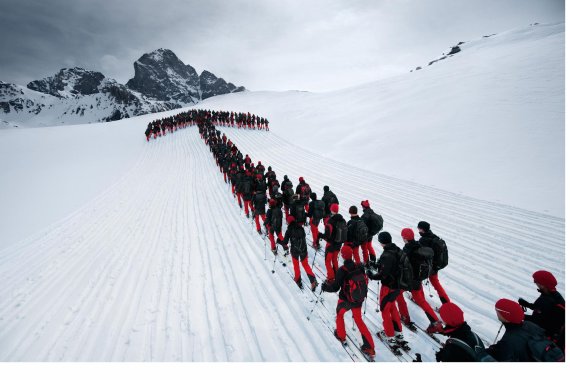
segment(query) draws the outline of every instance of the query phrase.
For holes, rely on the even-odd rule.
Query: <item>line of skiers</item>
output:
[[[344,314],[350,310],[362,336],[361,351],[371,357],[375,354],[374,342],[361,314],[362,303],[366,300],[369,280],[380,280],[379,305],[384,330],[377,334],[395,353],[406,344],[403,333],[402,324],[413,330],[418,329],[411,320],[404,294],[409,292],[413,301],[424,311],[431,324],[425,331],[429,334],[439,333],[450,337],[436,356],[438,361],[501,361],[564,360],[564,299],[556,290],[556,280],[550,272],[538,271],[533,276],[541,295],[533,304],[521,299],[517,302],[501,299],[495,306],[499,320],[507,330],[499,342],[485,349],[482,342],[465,321],[460,307],[452,302],[440,282],[438,273],[448,265],[448,250],[445,241],[433,233],[428,222],[420,221],[416,227],[421,239],[415,240],[415,232],[410,228],[403,228],[400,233],[404,245],[401,249],[393,242],[391,234],[383,229],[383,218],[372,209],[369,200],[361,201],[362,215],[358,215],[358,206],[350,206],[348,210],[350,217],[348,223],[339,212],[338,197],[325,185],[320,201],[302,176],[296,189],[286,174],[280,183],[270,165],[267,169],[259,160],[256,166],[248,154],[244,156],[234,144],[216,129],[209,118],[197,123],[200,134],[214,155],[217,164],[245,216],[254,218],[257,232],[263,234],[259,218],[263,223],[273,253],[277,256],[277,244],[282,245],[286,255],[291,253],[294,270],[294,281],[303,289],[300,266],[305,270],[313,292],[318,287],[317,280],[308,261],[307,237],[304,226],[310,226],[311,240],[316,255],[321,239],[326,242],[324,251],[326,272],[326,281],[320,286],[323,292],[339,292],[335,336],[341,342],[345,342]],[[426,300],[423,288],[424,282],[435,289],[442,304],[438,315]],[[375,235],[383,250],[378,258],[372,242]],[[534,314],[525,316],[522,307],[531,308]],[[339,252],[344,263],[339,267],[338,258]],[[318,231],[321,220],[324,226],[324,232]],[[287,224],[284,236],[283,217]]]
[[[269,131],[269,123],[267,119],[254,114],[229,111],[216,111],[197,109],[193,109],[175,115],[152,121],[148,124],[145,132],[146,140],[149,141],[152,136],[155,140],[158,137],[165,136],[167,132],[172,133],[187,126],[203,124],[207,122],[215,126],[233,127],[242,128],[264,130]]]

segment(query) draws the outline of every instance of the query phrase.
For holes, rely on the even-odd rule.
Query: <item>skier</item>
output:
[[[265,173],[265,167],[266,166],[262,165],[261,161],[258,161],[258,165],[256,167],[256,171],[257,173],[262,175],[262,178]]]
[[[356,264],[360,264],[361,262],[359,254],[359,249],[360,245],[364,243],[367,239],[368,233],[368,229],[366,225],[362,219],[358,215],[358,211],[357,207],[353,205],[349,209],[350,219],[347,224],[348,229],[347,240],[345,244],[349,246],[353,250],[353,254],[354,260]]]
[[[283,195],[283,205],[286,217],[287,215],[288,217],[290,207],[293,202],[293,194],[294,196],[293,185],[292,183],[289,179],[287,175],[284,175],[284,178],[281,184],[281,191]]]
[[[251,217],[249,216],[250,208],[253,213],[252,203],[253,193],[253,178],[250,170],[246,171],[242,181],[242,189],[244,204],[244,211],[247,218]]]
[[[402,238],[405,243],[403,250],[408,256],[413,268],[414,276],[412,287],[410,291],[414,301],[425,313],[430,322],[430,324],[426,331],[430,334],[437,333],[442,331],[442,324],[437,315],[425,299],[422,283],[423,277],[427,278],[430,271],[429,267],[426,268],[426,261],[421,253],[431,249],[423,247],[423,252],[419,252],[421,246],[418,242],[414,240],[414,233],[412,229],[408,228],[404,228],[401,233]],[[398,305],[399,309],[402,314],[402,319],[410,320],[408,309],[402,297],[398,299]]]
[[[543,336],[544,330],[532,322],[524,321],[524,313],[521,306],[517,302],[507,299],[499,299],[494,306],[499,320],[505,328],[505,332],[500,341],[493,345],[487,348],[487,352],[496,360],[502,362],[527,362],[534,361],[527,346],[530,338],[536,336]]]
[[[373,280],[380,280],[381,286],[379,297],[379,302],[383,323],[384,330],[382,335],[386,337],[389,347],[394,350],[399,348],[405,343],[402,331],[402,325],[398,309],[396,304],[396,300],[400,294],[399,277],[399,258],[400,248],[392,242],[392,236],[387,232],[381,232],[378,236],[378,240],[383,248],[383,252],[380,256],[377,263],[373,264],[378,269],[378,273],[374,273],[368,268],[367,273],[368,277]]]
[[[438,276],[438,272],[441,268],[441,255],[444,255],[443,249],[447,250],[445,243],[436,235],[431,231],[429,222],[421,221],[417,225],[418,231],[421,236],[419,240],[420,245],[431,248],[434,252],[434,261],[432,267],[432,272],[429,277],[429,280],[438,294],[438,295],[443,305],[448,302],[451,302],[449,297],[440,283]],[[438,260],[438,254],[440,255]],[[447,265],[446,261],[445,265]]]
[[[367,226],[368,230],[367,240],[361,244],[363,255],[363,259],[366,266],[368,267],[370,262],[376,262],[376,256],[374,248],[372,243],[373,237],[383,229],[383,220],[381,216],[377,214],[370,208],[370,204],[368,200],[363,200],[361,204],[363,211],[361,218]]]
[[[323,189],[324,191],[322,199],[325,204],[325,208],[324,225],[326,226],[328,223],[328,219],[331,215],[331,211],[330,206],[333,204],[339,204],[339,202],[335,194],[331,191],[330,190],[329,186],[324,186]]]
[[[564,332],[565,320],[565,301],[561,294],[556,290],[557,280],[550,272],[543,270],[538,270],[533,275],[533,279],[540,295],[533,304],[519,297],[518,303],[524,308],[532,309],[532,315],[525,315],[525,321],[533,322],[545,330],[546,336],[553,341],[564,351],[565,345],[565,336]]]
[[[300,199],[303,204],[305,208],[305,212],[308,212],[308,204],[311,192],[312,192],[310,186],[305,181],[303,177],[299,177],[299,183],[296,189],[295,194],[299,195]]]
[[[442,348],[436,354],[436,361],[441,362],[472,362],[476,361],[474,356],[476,347],[482,342],[479,337],[472,331],[470,326],[465,321],[463,311],[455,304],[450,302],[444,304],[440,309],[440,315],[442,320],[445,325],[441,333],[454,339],[448,339]],[[484,349],[482,344],[479,349]]]
[[[320,245],[318,236],[319,234],[318,226],[321,220],[324,216],[324,202],[321,200],[317,200],[316,193],[311,193],[310,197],[311,201],[309,204],[309,209],[307,214],[310,219],[310,227],[313,241],[312,245],[314,249],[319,249]]]
[[[346,239],[347,229],[346,222],[341,214],[338,214],[339,208],[339,204],[331,204],[330,209],[332,215],[328,220],[328,222],[325,226],[325,233],[320,233],[318,236],[326,241],[325,252],[325,265],[327,273],[327,282],[332,283],[335,279],[335,275],[338,269],[338,255],[342,245]]]
[[[294,194],[296,195],[293,195],[293,203],[291,204],[290,215],[291,216],[293,216],[296,222],[297,223],[302,226],[307,224],[307,221],[305,209],[303,201],[300,198],[298,194]]]
[[[315,276],[308,263],[308,258],[306,236],[304,228],[296,222],[294,217],[291,215],[286,219],[288,226],[284,238],[280,243],[284,248],[290,243],[290,253],[291,253],[294,270],[294,280],[301,290],[303,287],[299,264],[300,261],[308,277],[311,284],[311,291],[315,291],[318,284]]]
[[[261,235],[262,233],[260,224],[259,220],[260,216],[264,223],[266,219],[266,214],[265,210],[267,202],[267,197],[264,189],[258,189],[253,197],[254,215],[256,227],[257,232]]]
[[[333,334],[341,343],[345,344],[346,338],[344,315],[347,311],[351,310],[355,322],[362,336],[363,342],[361,348],[362,352],[374,359],[375,354],[374,343],[370,332],[362,319],[361,308],[363,302],[352,302],[349,300],[350,284],[355,284],[352,280],[358,276],[365,276],[364,266],[355,264],[352,259],[353,253],[351,248],[345,245],[341,248],[341,253],[344,263],[337,271],[334,282],[330,284],[325,281],[321,286],[322,291],[327,292],[336,292],[340,290],[336,311],[336,329]]]
[[[245,180],[245,175],[246,177],[243,167],[239,167],[238,173],[236,175],[235,188],[237,196],[238,204],[241,210],[241,208],[243,208],[242,204],[243,194],[243,184]]]
[[[271,199],[269,202],[269,209],[266,216],[265,223],[266,228],[270,242],[271,246],[271,250],[276,256],[277,252],[277,249],[275,241],[275,234],[279,242],[285,239],[282,234],[282,224],[283,214],[280,207],[275,199]],[[287,245],[283,246],[285,252],[289,251]]]

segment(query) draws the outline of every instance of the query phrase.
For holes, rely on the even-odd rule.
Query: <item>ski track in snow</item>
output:
[[[272,275],[273,255],[240,209],[194,126],[150,142],[135,166],[112,187],[63,220],[0,253],[0,361],[341,361],[364,360],[357,350],[349,356],[332,335],[337,295],[322,293],[323,302],[317,304],[309,321],[305,319],[319,298],[306,289],[302,293],[293,282],[290,260],[285,268],[277,265]],[[327,159],[289,143],[271,133],[219,128],[254,160],[272,166],[280,179],[287,173],[294,183],[302,175],[320,198],[324,184],[337,194],[346,218],[348,206],[369,198],[373,209],[384,216],[386,229],[400,247],[399,231],[404,227],[415,227],[420,219],[430,221],[433,231],[446,240],[450,249],[450,265],[440,273],[440,280],[454,302],[464,309],[468,323],[488,342],[493,340],[499,325],[492,305],[500,297],[535,299],[531,275],[537,268],[552,271],[560,280],[559,287],[564,294],[564,220],[508,206],[483,201],[365,171]],[[438,344],[424,334],[404,331],[413,353],[420,352],[425,360],[433,361]],[[382,329],[381,317],[376,313],[378,284],[372,281],[364,319],[372,334]],[[314,271],[320,283],[325,279],[324,256],[309,248],[309,263],[317,253]],[[420,327],[427,327],[427,318],[417,306],[408,301],[411,317]],[[397,361],[375,336],[377,361]],[[361,342],[360,334],[353,329],[350,312],[345,318],[348,335],[356,342]],[[424,287],[428,303],[440,305],[429,297],[429,289]],[[373,240],[377,256],[382,252],[377,240]]]

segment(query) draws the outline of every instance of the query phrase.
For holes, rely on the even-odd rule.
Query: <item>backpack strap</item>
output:
[[[456,338],[449,338],[446,343],[447,346],[447,344],[451,344],[462,349],[467,353],[476,361],[477,358],[474,349],[465,342],[463,340]],[[476,340],[478,337],[474,334],[476,336]]]

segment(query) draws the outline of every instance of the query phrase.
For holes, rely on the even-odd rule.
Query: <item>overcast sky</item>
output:
[[[199,73],[205,69],[237,85],[242,85],[251,90],[286,90],[290,89],[325,91],[376,80],[397,73],[405,72],[438,56],[459,41],[476,39],[484,35],[525,26],[534,22],[559,22],[564,20],[564,0],[558,0],[240,0],[99,0],[0,0],[0,80],[24,85],[33,80],[51,76],[61,68],[77,66],[100,72],[123,83],[134,75],[133,62],[145,53],[161,47],[170,49],[184,62],[193,66]]]

